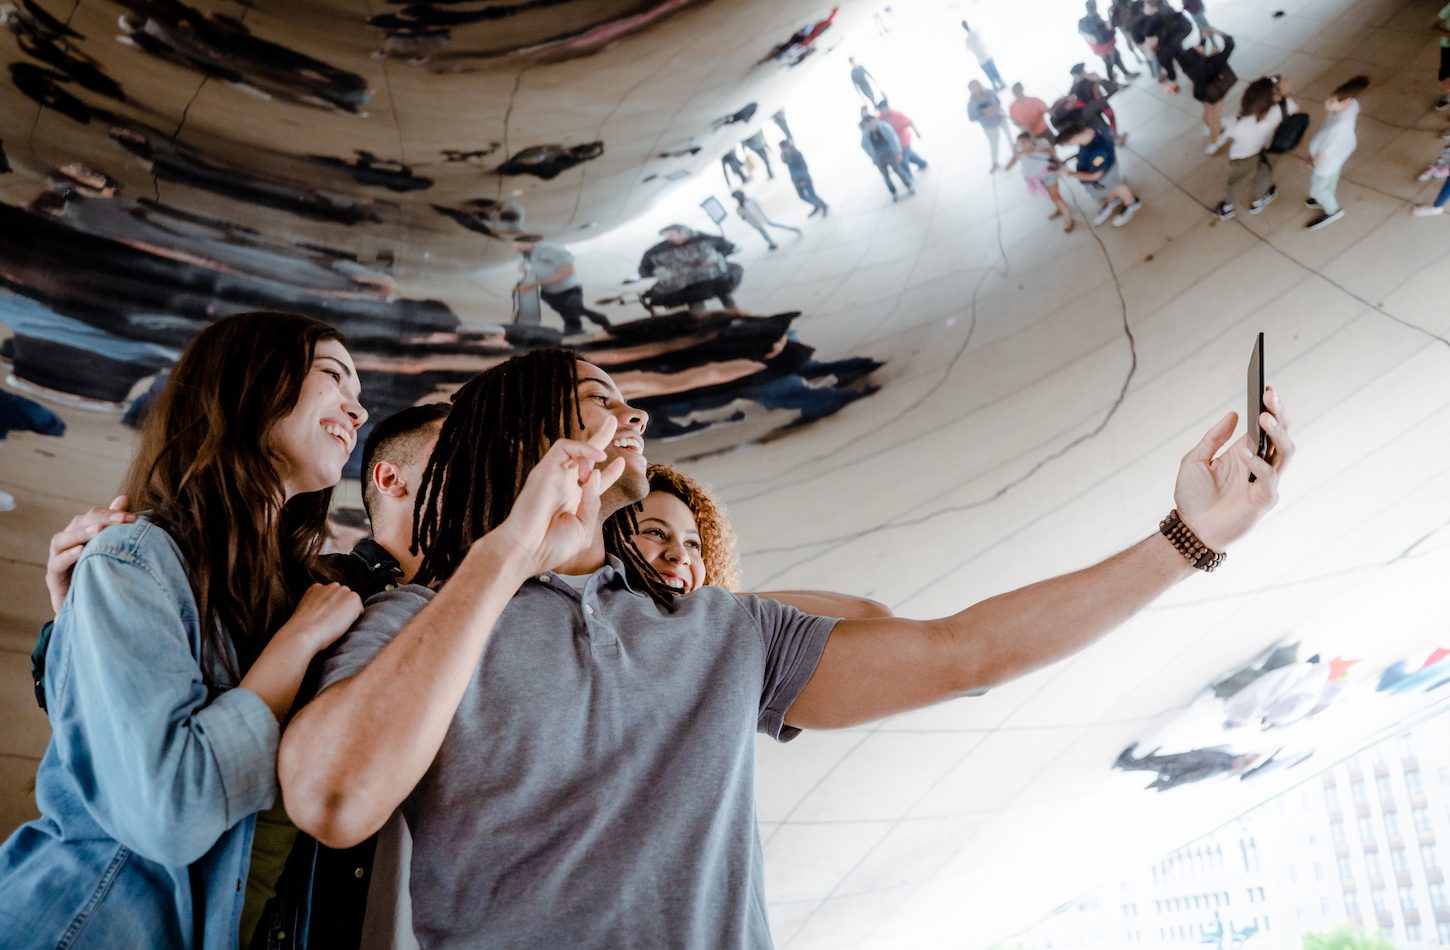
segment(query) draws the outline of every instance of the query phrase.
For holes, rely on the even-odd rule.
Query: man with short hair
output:
[[[1176,93],[1180,90],[1177,83],[1176,59],[1183,52],[1183,44],[1193,32],[1193,25],[1185,14],[1160,0],[1143,0],[1143,16],[1134,21],[1132,28],[1133,36],[1157,61],[1161,69],[1157,79],[1169,92]]]
[[[1008,109],[1009,118],[1020,130],[1038,138],[1048,138],[1051,134],[1046,117],[1048,110],[1047,104],[1039,98],[1026,96],[1022,82],[1012,84],[1011,91],[1014,98]]]
[[[608,330],[612,326],[606,316],[590,309],[584,304],[582,286],[575,268],[575,256],[562,246],[546,241],[538,234],[523,234],[514,238],[514,247],[523,257],[519,267],[521,278],[515,290],[520,296],[537,290],[542,299],[563,318],[566,334],[570,335],[584,332],[580,317],[586,317],[602,329]]]
[[[649,492],[642,436],[649,417],[626,401],[607,373],[565,351],[536,350],[477,376],[458,391],[430,465],[418,527],[426,554],[418,585],[381,594],[328,657],[322,693],[298,713],[282,738],[278,771],[289,810],[303,828],[338,846],[365,837],[401,804],[414,834],[414,928],[424,948],[506,945],[589,947],[646,944],[731,948],[770,945],[754,797],[754,731],[788,742],[803,728],[844,728],[942,701],[1025,674],[1089,645],[1196,571],[1212,569],[1276,502],[1278,476],[1294,452],[1280,399],[1269,389],[1260,422],[1274,446],[1265,461],[1243,439],[1221,454],[1238,421],[1230,412],[1183,458],[1174,492],[1176,507],[1151,536],[1091,568],[992,598],[939,620],[828,619],[707,584],[684,598],[605,552],[604,521]]]
[[[850,76],[853,85],[858,93],[867,100],[868,104],[873,105],[884,97],[884,91],[879,91],[875,78],[864,65],[858,64],[854,57],[849,57],[848,62],[851,67]]]
[[[1086,0],[1085,15],[1078,22],[1078,31],[1095,55],[1102,59],[1110,82],[1116,82],[1116,70],[1120,70],[1127,79],[1137,78],[1138,74],[1129,70],[1116,48],[1116,31],[1101,15],[1098,10],[1096,0]]]
[[[366,565],[374,578],[381,579],[385,569],[394,576],[393,584],[411,582],[421,562],[422,554],[412,549],[413,516],[419,487],[442,422],[450,412],[448,403],[428,403],[402,409],[373,426],[364,441],[361,476],[362,501],[372,528],[372,536],[353,548],[350,556]],[[378,590],[363,593],[360,576],[357,584],[347,583],[366,599]],[[381,569],[371,565],[384,564],[384,556],[391,559],[392,566]],[[389,588],[386,582],[379,590]]]
[[[791,139],[784,139],[779,144],[781,157],[790,174],[792,183],[799,197],[814,208],[807,217],[820,213],[824,219],[829,213],[829,206],[816,193],[806,159]]]
[[[983,72],[987,77],[994,91],[999,91],[1007,87],[997,67],[993,55],[987,46],[981,31],[972,29],[966,20],[962,20],[961,25],[965,33],[965,42],[969,50],[974,56]]]
[[[918,139],[922,135],[911,118],[899,110],[891,107],[886,99],[882,99],[877,105],[877,115],[879,119],[889,125],[896,134],[901,146],[903,163],[909,163],[924,171],[928,168],[928,163],[914,149],[912,145],[913,133]]]
[[[894,130],[875,116],[868,114],[861,118],[859,125],[862,131],[861,146],[878,170],[891,194],[893,203],[900,198],[890,173],[894,172],[909,194],[915,195],[913,176],[903,161],[901,143]]]
[[[273,889],[263,880],[253,880],[252,887],[262,884],[261,897],[276,892],[261,918],[258,930],[269,935],[268,947],[280,950],[299,945],[295,933],[300,921],[308,921],[312,940],[338,949],[359,946],[366,916],[368,932],[391,929],[398,895],[407,892],[403,876],[410,847],[405,827],[395,818],[381,832],[348,849],[323,847],[315,838],[298,836]],[[375,424],[364,441],[361,475],[362,501],[371,525],[371,536],[358,542],[349,553],[323,555],[324,569],[364,599],[413,581],[423,556],[412,548],[413,515],[424,471],[449,407],[445,402],[407,407]],[[308,695],[317,689],[316,668],[304,688]],[[372,881],[380,881],[372,892],[374,915],[367,914]]]

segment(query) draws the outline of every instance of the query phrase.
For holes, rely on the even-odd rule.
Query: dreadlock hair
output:
[[[171,537],[182,555],[201,621],[204,677],[212,684],[214,668],[238,677],[247,670],[291,612],[313,577],[316,558],[322,546],[332,489],[300,494],[287,501],[270,440],[273,426],[294,410],[320,341],[345,341],[337,330],[310,317],[256,310],[227,317],[201,330],[185,348],[148,416],[125,486],[134,506]]]
[[[494,367],[472,378],[457,391],[421,480],[413,524],[412,545],[425,554],[414,582],[436,587],[447,581],[459,567],[471,544],[504,522],[530,473],[554,442],[584,427],[577,400],[579,356],[563,348],[539,348]],[[671,605],[673,594],[635,552],[634,563],[623,557],[630,585],[645,591],[661,606]],[[632,537],[635,528],[631,517],[628,537]]]

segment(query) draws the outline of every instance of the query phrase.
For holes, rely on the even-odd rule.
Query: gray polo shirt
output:
[[[547,277],[565,265],[574,263],[575,259],[571,252],[559,245],[542,241],[534,247],[530,253],[529,260],[532,273],[531,281]],[[539,289],[548,294],[558,294],[582,285],[576,272],[554,283],[544,285]]]
[[[628,588],[616,561],[590,575],[581,594],[552,573],[527,581],[503,611],[434,762],[402,807],[415,842],[410,884],[415,932],[424,948],[770,947],[755,810],[753,732],[760,731],[784,741],[797,734],[782,721],[816,667],[835,620],[807,615],[782,604],[706,586],[666,611]],[[426,588],[410,585],[372,597],[363,616],[327,656],[323,688],[358,673],[433,596]]]

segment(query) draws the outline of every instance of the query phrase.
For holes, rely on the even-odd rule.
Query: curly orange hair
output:
[[[739,586],[738,559],[735,534],[722,505],[716,501],[701,483],[669,466],[655,464],[648,467],[647,474],[649,489],[670,494],[681,500],[691,512],[699,529],[701,541],[701,553],[705,568],[705,583],[736,591]]]

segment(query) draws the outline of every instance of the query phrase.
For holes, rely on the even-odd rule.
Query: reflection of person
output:
[[[562,317],[566,334],[577,334],[583,330],[580,318],[585,317],[603,329],[609,329],[611,325],[606,316],[590,309],[584,304],[582,285],[575,269],[574,256],[564,247],[544,240],[539,235],[527,234],[515,237],[514,246],[523,256],[520,266],[520,280],[515,289],[521,296],[537,291],[542,299]]]
[[[1202,105],[1204,123],[1210,140],[1204,150],[1206,154],[1215,154],[1227,141],[1230,134],[1223,129],[1222,118],[1223,104],[1236,79],[1228,61],[1235,48],[1233,36],[1220,35],[1220,50],[1209,52],[1208,40],[1202,38],[1196,46],[1182,50],[1177,57],[1181,68],[1191,82],[1194,99]]]
[[[1358,98],[1369,86],[1369,78],[1363,75],[1354,77],[1335,88],[1326,100],[1324,121],[1309,143],[1308,150],[1312,172],[1307,203],[1320,213],[1303,226],[1308,230],[1318,230],[1343,217],[1344,212],[1336,197],[1338,181],[1343,167],[1357,146],[1356,124],[1360,108]]]
[[[1024,674],[1095,641],[1244,536],[1276,500],[1278,474],[1294,453],[1278,394],[1265,391],[1270,410],[1260,418],[1276,448],[1266,463],[1241,439],[1222,454],[1237,421],[1230,412],[1184,457],[1174,494],[1178,507],[1152,536],[1098,565],[991,599],[939,620],[828,620],[707,585],[679,598],[655,576],[606,557],[603,521],[649,493],[642,436],[649,418],[626,401],[606,372],[563,351],[537,350],[474,378],[458,392],[424,478],[418,528],[424,582],[380,595],[326,662],[322,690],[296,717],[283,740],[278,762],[289,809],[302,827],[339,846],[365,837],[402,803],[416,842],[411,884],[416,929],[437,944],[559,946],[618,942],[622,934],[679,934],[691,946],[769,945],[753,787],[753,731],[788,740],[805,728],[842,728],[941,701]]]
[[[42,435],[58,437],[65,433],[65,423],[47,408],[37,402],[0,390],[0,442],[4,442],[10,431],[31,431]],[[15,508],[15,498],[7,492],[0,490],[0,512],[10,511]]]
[[[549,181],[572,167],[600,156],[604,151],[604,143],[597,141],[568,147],[556,144],[551,144],[529,147],[515,154],[497,168],[499,174],[512,175],[529,174]]]
[[[1238,116],[1228,125],[1225,134],[1232,138],[1228,153],[1229,165],[1225,199],[1214,209],[1220,219],[1228,220],[1234,217],[1237,205],[1247,192],[1250,199],[1248,207],[1251,214],[1259,214],[1277,196],[1277,189],[1273,181],[1273,156],[1267,151],[1281,122],[1288,116],[1299,112],[1297,104],[1288,95],[1290,82],[1279,75],[1255,79],[1244,91]]]
[[[1159,69],[1157,76],[1159,83],[1166,85],[1166,90],[1175,94],[1178,90],[1175,60],[1182,53],[1184,41],[1193,33],[1193,26],[1185,14],[1158,0],[1143,0],[1142,15],[1134,19],[1132,25],[1133,37],[1156,59]]]
[[[1088,71],[1085,64],[1079,63],[1071,66],[1070,73],[1073,81],[1069,93],[1073,108],[1080,110],[1083,122],[1105,129],[1113,135],[1115,143],[1120,146],[1126,143],[1127,134],[1119,131],[1114,110],[1109,103],[1109,96],[1116,91],[1116,86],[1105,86],[1100,76]]]
[[[742,163],[735,147],[733,146],[721,156],[722,173],[724,176],[727,187],[731,187],[731,173],[733,172],[741,184],[750,182],[750,177]]]
[[[925,171],[929,164],[912,147],[913,132],[918,139],[922,135],[911,118],[902,112],[893,108],[884,99],[878,104],[877,115],[881,120],[891,126],[896,133],[901,144],[903,161]]]
[[[965,33],[965,42],[969,50],[973,55],[995,91],[1003,90],[1006,86],[998,70],[993,57],[980,31],[974,31],[969,25],[967,21],[963,20],[961,25]]]
[[[994,92],[988,90],[976,79],[969,81],[970,94],[967,105],[967,113],[969,121],[977,123],[988,140],[992,164],[990,171],[994,173],[1000,169],[999,153],[1004,131],[1004,116],[1000,101]]]
[[[755,199],[746,195],[743,191],[737,190],[732,192],[732,196],[737,202],[737,214],[757,231],[767,243],[771,252],[779,248],[767,229],[772,228],[793,232],[798,237],[802,235],[801,229],[795,227],[774,222]]]
[[[1027,96],[1020,81],[1011,87],[1013,101],[1008,108],[1008,113],[1012,122],[1020,131],[1027,132],[1036,137],[1049,138],[1051,134],[1046,117],[1048,109],[1047,104],[1040,98]]]
[[[1146,788],[1161,791],[1223,775],[1244,775],[1265,760],[1266,754],[1261,752],[1237,753],[1225,745],[1161,755],[1154,752],[1134,759],[1135,743],[1124,750],[1115,762],[1113,767],[1126,771],[1136,770],[1158,772],[1157,776]]]
[[[903,161],[900,143],[893,129],[873,115],[868,115],[859,120],[862,131],[861,146],[878,170],[895,202],[899,197],[896,187],[891,178],[893,171],[911,195],[915,194],[912,174]]]
[[[857,91],[873,107],[884,95],[879,89],[874,76],[862,65],[858,64],[853,56],[847,60],[851,67],[850,76],[853,85]]]
[[[704,301],[717,297],[724,308],[735,309],[733,293],[743,275],[743,268],[726,260],[726,256],[738,250],[734,244],[722,237],[700,233],[676,223],[660,231],[664,239],[645,252],[638,267],[641,277],[656,277],[654,285],[646,294],[650,306],[673,307],[685,305],[693,312],[702,311]]]
[[[1155,59],[1145,55],[1133,33],[1135,25],[1144,15],[1142,8],[1143,0],[1112,0],[1109,15],[1110,26],[1122,36],[1129,49],[1140,63],[1146,63],[1150,73],[1155,79],[1159,74],[1159,67]]]
[[[1071,233],[1075,227],[1075,221],[1070,210],[1061,196],[1058,180],[1059,164],[1052,146],[1025,131],[1019,133],[1013,155],[1005,167],[1009,170],[1017,164],[1022,164],[1022,174],[1030,194],[1047,196],[1054,205],[1054,211],[1049,217],[1049,221],[1066,216],[1065,233]]]
[[[789,127],[788,121],[783,108],[775,111],[771,116],[772,121],[779,127],[787,142],[794,142],[793,135]]]
[[[1109,81],[1116,81],[1116,71],[1121,71],[1127,79],[1136,78],[1138,74],[1129,70],[1116,47],[1116,31],[1099,13],[1096,0],[1086,0],[1085,16],[1078,21],[1078,31],[1095,55],[1102,59]]]
[[[1433,651],[1417,670],[1409,670],[1406,661],[1396,661],[1382,673],[1376,686],[1376,691],[1402,694],[1423,688],[1427,692],[1450,683],[1450,650],[1440,647]]]
[[[1342,682],[1353,662],[1338,658],[1325,664],[1317,654],[1300,663],[1294,663],[1265,673],[1226,700],[1224,709],[1225,727],[1231,729],[1246,725],[1264,729],[1285,728],[1318,713],[1333,703],[1342,692]]]
[[[1068,125],[1059,131],[1058,144],[1079,146],[1076,158],[1077,170],[1066,173],[1082,182],[1089,193],[1098,198],[1100,206],[1091,222],[1098,227],[1111,217],[1114,226],[1119,227],[1129,222],[1140,210],[1142,203],[1119,173],[1112,137],[1108,133],[1081,125]]]
[[[774,178],[773,168],[770,160],[768,147],[762,132],[758,130],[755,133],[743,140],[741,144],[758,156],[764,165],[769,180]]]
[[[1221,46],[1224,34],[1210,24],[1207,18],[1204,0],[1182,0],[1182,8],[1192,19],[1200,31],[1200,44],[1212,46],[1216,36]]]
[[[46,650],[43,686],[53,734],[35,780],[42,817],[20,827],[0,849],[0,925],[10,947],[52,947],[66,935],[92,934],[115,946],[236,946],[256,816],[276,802],[275,759],[279,734],[312,657],[343,633],[362,608],[356,595],[339,585],[309,585],[313,559],[322,542],[329,499],[366,413],[358,402],[357,373],[335,330],[308,317],[250,312],[218,321],[200,332],[183,352],[151,417],[129,477],[131,498],[146,515],[99,531],[81,554]]]
[[[779,143],[781,158],[790,174],[792,183],[798,196],[813,207],[808,217],[820,213],[824,218],[829,212],[829,207],[815,192],[813,181],[805,158],[792,141],[788,139]]]

